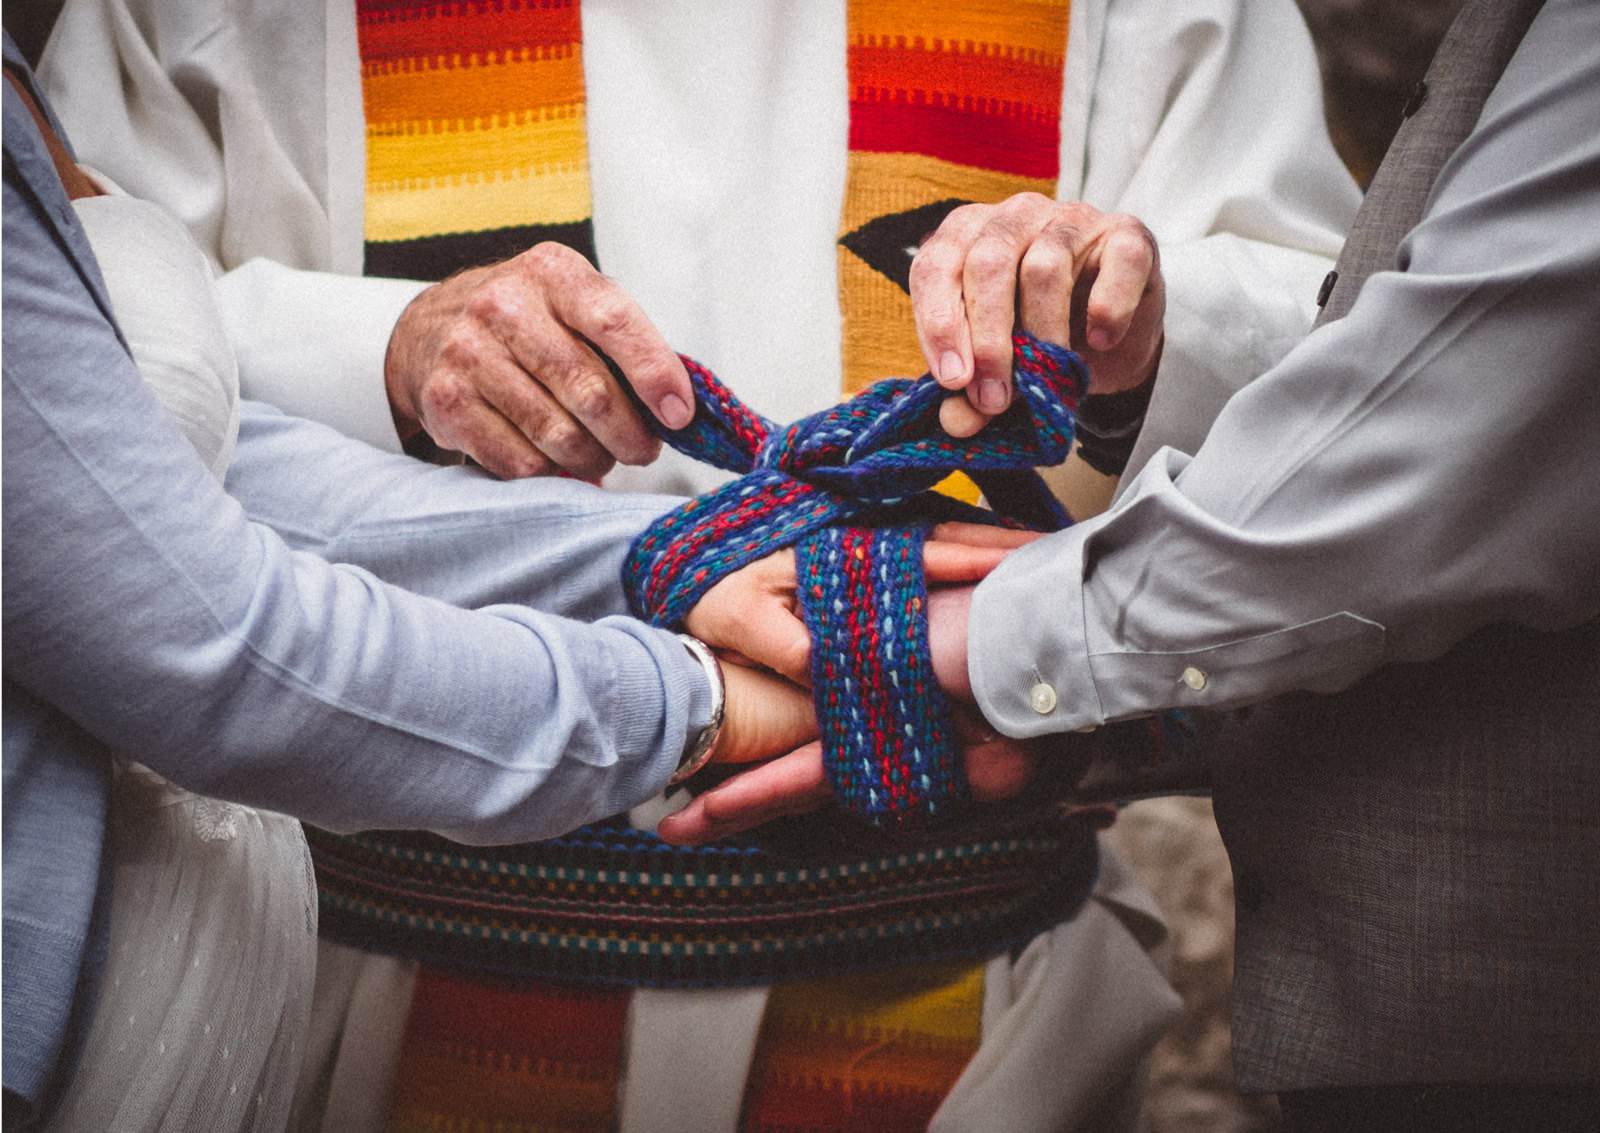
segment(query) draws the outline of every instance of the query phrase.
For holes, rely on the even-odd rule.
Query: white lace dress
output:
[[[88,1133],[275,1131],[285,1129],[308,1025],[315,960],[316,908],[311,862],[298,822],[287,817],[192,794],[138,764],[126,762],[117,768],[108,845],[114,871],[109,953],[88,1038],[77,1071],[48,1129]],[[117,193],[74,202],[99,261],[117,317],[145,380],[220,481],[227,466],[238,426],[238,376],[212,297],[208,267],[179,222],[152,205]]]

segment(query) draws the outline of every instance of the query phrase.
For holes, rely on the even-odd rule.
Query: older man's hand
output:
[[[659,454],[661,444],[611,373],[599,351],[613,359],[646,406],[666,426],[680,429],[693,418],[693,394],[687,370],[635,301],[573,250],[548,242],[498,264],[462,272],[427,289],[406,308],[392,332],[385,365],[385,379],[397,427],[405,440],[424,429],[443,448],[463,452],[497,476],[515,478],[564,472],[593,481],[616,463],[647,464]]]
[[[951,435],[971,436],[1011,401],[1012,329],[1074,349],[1089,367],[1091,393],[1112,393],[1136,387],[1153,376],[1162,340],[1166,296],[1156,240],[1134,216],[1104,213],[1082,202],[1061,202],[1030,192],[994,205],[968,205],[954,210],[921,246],[911,267],[911,292],[919,338],[930,372],[945,386],[966,396],[946,401],[940,420]]]

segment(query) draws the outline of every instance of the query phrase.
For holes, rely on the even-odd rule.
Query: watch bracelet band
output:
[[[708,645],[692,635],[679,632],[678,637],[688,651],[702,666],[711,688],[712,704],[709,721],[687,745],[677,768],[669,780],[669,785],[679,785],[702,768],[709,761],[724,721],[726,705],[726,685],[720,663]]]

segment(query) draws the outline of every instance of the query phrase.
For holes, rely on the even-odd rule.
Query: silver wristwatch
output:
[[[700,663],[711,686],[712,706],[709,721],[688,743],[677,768],[669,780],[669,785],[681,784],[699,770],[709,761],[724,720],[726,701],[726,686],[720,663],[708,645],[694,636],[680,633],[678,637],[685,647]]]

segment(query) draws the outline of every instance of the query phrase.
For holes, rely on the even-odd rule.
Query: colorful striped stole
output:
[[[434,3],[411,0],[356,0],[367,143],[366,274],[435,280],[461,269],[505,259],[543,240],[558,240],[595,260],[578,0]]]
[[[969,964],[936,963],[902,968],[869,979],[849,976],[776,985],[770,995],[748,1077],[741,1119],[741,1133],[785,1133],[814,1130],[854,1130],[875,1133],[922,1133],[971,1057],[982,1016],[983,968]]]
[[[851,395],[885,376],[915,376],[927,369],[917,342],[909,293],[909,264],[918,244],[959,204],[997,201],[1028,190],[1054,198],[1059,169],[1060,117],[1069,10],[1068,0],[850,0],[848,14],[850,107],[848,171],[839,245],[839,280],[843,325],[844,392]]]
[[[425,966],[416,978],[387,1125],[389,1133],[493,1130],[497,1133],[611,1133],[627,998],[615,991],[462,977]]]

